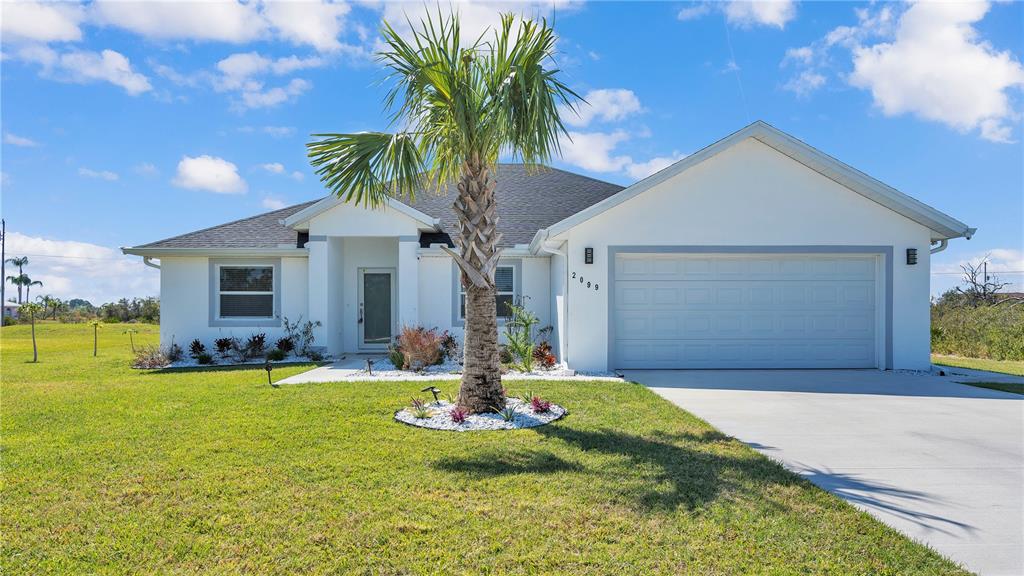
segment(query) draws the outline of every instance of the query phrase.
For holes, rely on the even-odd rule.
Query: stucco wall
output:
[[[929,366],[929,262],[930,230],[850,190],[751,138],[552,239],[567,242],[568,269],[605,288],[609,285],[609,246],[650,245],[744,246],[877,245],[893,246],[893,367],[899,369],[923,369]],[[576,369],[602,370],[608,368],[608,292],[585,288],[585,284],[569,281],[568,361]],[[918,265],[905,265],[905,249],[918,249]],[[594,247],[594,265],[583,264],[584,247]]]
[[[161,344],[167,346],[173,341],[184,348],[196,337],[212,348],[215,338],[230,336],[245,338],[255,333],[266,332],[269,342],[284,335],[281,327],[255,326],[241,326],[219,327],[210,325],[210,259],[205,257],[166,257],[161,259],[160,289],[161,305]],[[288,257],[280,259],[280,314],[294,321],[300,316],[307,317],[308,279],[306,258]]]

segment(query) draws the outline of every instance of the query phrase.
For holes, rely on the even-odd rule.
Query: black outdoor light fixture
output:
[[[268,380],[268,384],[272,387],[277,388],[277,385],[274,384],[271,377],[271,373],[273,369],[272,362],[268,359],[267,359],[264,367],[267,373]]]
[[[592,247],[585,247],[584,252],[584,258],[585,264],[593,264],[594,256],[594,252]]]
[[[438,395],[442,391],[435,386],[431,386],[421,390],[421,392],[431,392],[434,398],[435,403],[439,402]]]
[[[908,248],[906,251],[906,261],[907,265],[917,265],[917,248]]]

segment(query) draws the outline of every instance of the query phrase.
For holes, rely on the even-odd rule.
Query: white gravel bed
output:
[[[461,378],[462,368],[461,364],[450,360],[438,365],[429,366],[420,372],[397,369],[387,358],[373,361],[372,376],[365,368],[357,371],[344,379],[348,381],[369,381],[374,380],[401,381],[457,380]],[[550,369],[536,369],[530,372],[509,371],[502,374],[502,380],[601,380],[619,381],[623,380],[613,372],[584,372],[571,370],[563,364],[558,364]]]
[[[206,364],[201,364],[186,353],[180,360],[166,364],[160,369],[189,368],[203,367],[204,368],[221,366],[222,367],[258,365],[265,365],[266,361],[266,357],[255,358],[240,362],[231,357],[221,357],[218,355],[214,355],[212,363]],[[308,363],[313,361],[306,357],[300,356],[293,354],[289,354],[282,360],[275,360],[271,363],[275,365],[286,363]],[[324,357],[323,361],[331,361],[330,357]]]
[[[458,424],[452,421],[450,413],[455,405],[445,400],[426,404],[432,415],[427,418],[416,418],[407,407],[395,413],[395,420],[409,425],[426,428],[461,432],[493,430],[506,430],[530,428],[540,426],[562,418],[568,411],[564,408],[553,403],[547,412],[537,414],[531,410],[530,405],[516,398],[509,398],[506,404],[514,409],[515,415],[512,421],[506,421],[499,415],[495,413],[476,414],[467,416],[464,422]]]

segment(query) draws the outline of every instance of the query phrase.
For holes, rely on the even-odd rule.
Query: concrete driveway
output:
[[[971,570],[983,574],[1024,575],[1024,397],[955,383],[952,378],[870,370],[746,370],[742,371],[627,371],[626,378],[645,384],[655,392],[712,424],[913,538],[926,543]]]

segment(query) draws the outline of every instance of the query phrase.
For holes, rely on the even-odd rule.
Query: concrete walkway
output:
[[[983,574],[1024,575],[1024,396],[957,384],[957,378],[866,370],[748,371],[629,371],[626,378],[647,384],[652,390],[717,427],[911,537],[925,543],[973,571]]]

